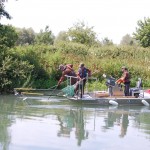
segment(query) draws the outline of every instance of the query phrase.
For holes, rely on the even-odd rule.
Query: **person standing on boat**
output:
[[[77,76],[74,70],[73,69],[73,65],[72,64],[62,65],[63,64],[59,65],[59,70],[61,70],[62,74],[62,75],[59,80],[57,85],[59,86],[62,82],[63,81],[65,80],[67,74],[67,76],[77,77],[75,76]],[[71,85],[74,85],[76,83],[77,79],[78,78],[71,78]]]
[[[129,95],[130,83],[130,75],[127,68],[124,66],[121,68],[123,73],[120,79],[119,79],[115,82],[118,84],[124,83],[124,87],[125,85],[124,90],[124,94],[125,96],[129,96],[130,94]]]
[[[86,82],[87,79],[85,79],[89,76],[91,76],[91,71],[87,68],[84,66],[84,63],[80,63],[79,68],[77,74],[78,80],[79,80],[76,85],[75,89],[75,93],[78,95],[80,89],[81,93],[80,97],[81,99],[84,94],[84,89]]]

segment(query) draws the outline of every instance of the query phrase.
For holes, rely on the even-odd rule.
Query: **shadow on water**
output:
[[[45,119],[49,116],[55,116],[55,120],[57,121],[56,126],[56,133],[57,138],[70,138],[73,136],[77,142],[77,146],[81,146],[83,141],[90,140],[90,136],[96,132],[100,134],[108,132],[116,129],[114,128],[120,129],[118,135],[119,138],[124,138],[128,133],[128,128],[132,126],[138,129],[143,129],[143,132],[148,136],[150,141],[150,108],[145,106],[141,107],[142,106],[122,107],[113,107],[115,106],[104,107],[84,105],[73,105],[68,102],[68,104],[65,99],[60,99],[53,97],[53,100],[48,100],[44,99],[43,101],[39,101],[34,99],[26,99],[18,97],[12,96],[0,96],[0,148],[3,148],[3,150],[9,149],[11,141],[11,133],[8,129],[15,124],[17,119],[19,118],[23,121],[24,119],[33,120],[36,118],[45,118]]]

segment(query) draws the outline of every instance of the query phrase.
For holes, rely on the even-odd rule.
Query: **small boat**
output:
[[[150,106],[150,98],[139,97],[137,98],[133,96],[114,96],[98,97],[94,97],[87,94],[84,94],[82,98],[70,97],[67,98],[72,102],[76,103],[89,104],[93,105],[94,104],[103,106],[112,105],[117,106],[121,105],[119,106],[126,105],[131,105]]]
[[[77,96],[71,97],[67,97],[71,102],[78,103],[91,104],[91,105],[93,104],[105,106],[108,105],[112,105],[116,106],[121,105],[119,106],[126,105],[137,105],[150,106],[150,94],[146,94],[147,96],[149,95],[149,97],[144,97],[143,92],[144,91],[140,91],[139,97],[133,96],[129,96],[119,95],[109,96],[109,93],[105,91],[94,91],[96,92],[84,94],[82,98],[81,98]],[[140,96],[141,95],[143,96]]]
[[[26,88],[14,88],[14,93],[17,97],[17,95],[22,96],[60,96],[58,95],[62,93],[62,91],[57,89],[58,90],[54,89],[40,89]]]
[[[118,106],[131,105],[129,106],[137,105],[150,106],[150,90],[142,90],[141,85],[142,84],[138,82],[136,87],[134,88],[130,88],[130,96],[124,96],[123,87],[123,86],[116,84],[114,78],[107,78],[106,85],[108,86],[108,90],[100,91],[86,92],[80,99],[80,93],[79,95],[71,96],[68,93],[67,99],[74,103],[80,103],[85,104],[106,106],[109,105]],[[70,88],[70,85],[67,87]],[[140,80],[139,80],[140,82],[142,81]],[[68,90],[69,92],[69,89]]]

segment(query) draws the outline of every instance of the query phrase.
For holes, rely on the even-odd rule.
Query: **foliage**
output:
[[[22,61],[14,60],[12,57],[8,56],[2,61],[2,64],[0,68],[0,91],[2,92],[11,91],[14,87],[19,86],[21,85],[21,81],[25,81],[28,76],[32,72],[33,66],[29,65],[30,64],[26,61]]]
[[[17,34],[12,26],[6,25],[0,25],[0,63],[0,92],[3,92],[12,91],[15,86],[19,86],[24,83],[27,77],[31,74],[33,68],[34,67],[27,62],[29,61],[18,60],[17,57],[13,57],[13,54],[10,49],[11,48],[14,46],[16,41],[18,37]]]
[[[57,80],[51,79],[46,80],[41,78],[42,79],[36,80],[35,79],[34,86],[33,84],[32,88],[36,88],[39,89],[44,88],[48,89],[49,88],[54,86],[52,85],[57,85]]]
[[[74,26],[69,29],[68,32],[69,40],[73,42],[79,43],[89,46],[91,46],[100,42],[98,40],[96,34],[93,30],[93,27],[90,27],[86,26],[84,22],[77,22],[79,23],[74,24]]]
[[[17,48],[19,49],[17,49],[13,52],[17,54],[16,55],[15,57],[20,59],[21,60],[26,61],[24,60],[28,60],[28,62],[32,65],[34,65],[34,69],[32,73],[32,77],[35,79],[38,78],[36,79],[41,78],[48,78],[48,75],[46,74],[46,70],[45,72],[43,65],[44,61],[42,54],[43,55],[41,51],[38,50],[40,49],[35,49],[38,47],[31,46],[27,46],[21,47],[21,46]],[[43,60],[43,64],[42,62]]]
[[[34,68],[31,74],[31,78],[32,82],[29,83],[31,84],[26,84],[26,87],[30,86],[31,87],[35,87],[36,84],[38,86],[40,82],[37,81],[43,81],[43,85],[41,85],[41,89],[44,86],[46,86],[47,88],[48,82],[47,82],[50,78],[50,82],[59,78],[58,77],[58,73],[57,69],[60,63],[59,64],[59,60],[58,55],[60,55],[59,52],[56,52],[56,48],[54,46],[48,45],[44,45],[40,44],[42,45],[32,45],[26,46],[28,45],[20,46],[16,47],[18,48],[12,49],[11,50],[12,55],[13,53],[13,57],[18,58],[23,61],[28,60],[29,64],[34,66]],[[49,85],[50,87],[51,83]],[[45,81],[45,85],[44,83]],[[22,86],[24,86],[23,84]]]
[[[112,40],[109,40],[106,36],[102,41],[102,45],[113,45],[113,44]]]
[[[105,80],[102,76],[104,72],[107,76],[112,76],[116,79],[120,77],[122,73],[121,70],[121,66],[127,66],[131,74],[131,86],[135,86],[137,80],[140,76],[142,78],[145,86],[150,86],[150,77],[149,73],[150,59],[150,48],[143,48],[135,46],[108,46],[94,47],[88,48],[90,47],[77,43],[60,41],[55,45],[31,45],[19,46],[15,48],[10,49],[9,52],[13,58],[12,60],[18,59],[18,63],[26,61],[29,63],[25,66],[29,68],[28,69],[24,67],[24,70],[22,67],[22,72],[24,73],[30,68],[30,70],[24,78],[18,77],[19,82],[16,82],[15,75],[12,79],[14,84],[8,84],[15,87],[21,87],[48,88],[56,84],[60,77],[62,73],[57,70],[59,64],[63,64],[72,63],[75,71],[77,71],[80,62],[84,62],[86,66],[92,70],[93,76],[99,78],[98,86],[105,88]],[[92,84],[90,87],[93,88]],[[17,66],[18,70],[20,68]],[[98,71],[95,73],[93,72]]]
[[[90,82],[86,83],[86,87],[84,88],[87,88],[88,91],[93,91],[93,89],[96,90],[107,90],[107,86],[105,85],[105,81],[103,82],[99,80],[95,81],[94,82],[92,81],[88,81]]]
[[[60,41],[69,41],[69,39],[68,35],[66,31],[63,31],[59,32],[59,33],[56,37],[54,41],[54,44]]]
[[[145,47],[149,47],[150,45],[150,18],[144,18],[144,21],[140,20],[137,22],[138,27],[136,29],[136,33],[133,33],[135,37],[136,41],[137,39],[141,45],[141,46]]]
[[[69,42],[65,42],[61,41],[62,42],[57,43],[56,47],[59,48],[60,51],[66,55],[67,54],[73,54],[77,55],[84,56],[88,55],[88,49],[90,48],[85,45],[80,43]]]
[[[52,32],[53,31],[49,30],[49,26],[46,26],[45,29],[45,31],[41,30],[40,33],[39,32],[36,36],[35,42],[38,44],[42,44],[41,43],[52,45],[54,42],[55,37]]]
[[[16,43],[16,45],[21,45],[28,44],[26,45],[34,44],[35,38],[35,33],[33,29],[31,28],[25,29],[27,28],[21,28],[23,29],[20,28],[16,28],[16,31],[18,35],[18,39]]]
[[[16,32],[15,31],[15,30],[12,26],[8,25],[1,25],[0,23],[0,34],[1,32],[0,37],[0,49],[3,50],[1,49],[6,50],[8,48],[10,48],[14,46],[16,41],[18,37]]]
[[[2,16],[3,17],[6,17],[7,19],[11,19],[11,17],[9,13],[5,10],[5,5],[3,4],[7,1],[5,0],[0,0],[0,20]]]
[[[131,45],[129,46],[136,45],[137,44],[136,40],[128,34],[126,34],[126,35],[122,37],[122,39],[120,43],[120,45]]]

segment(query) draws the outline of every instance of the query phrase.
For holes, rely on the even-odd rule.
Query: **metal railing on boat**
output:
[[[89,85],[89,80],[96,80],[94,81],[98,82],[98,79],[95,77],[89,77],[87,74],[86,81],[86,86],[85,84],[86,92],[84,93],[90,94],[88,87]],[[74,76],[65,75],[67,79],[67,86],[71,88],[71,86],[75,86],[76,85],[71,85],[71,80],[72,78],[77,79],[79,78]],[[96,97],[96,93],[95,95],[93,91],[92,97],[95,99]],[[77,96],[77,100],[79,97],[79,93]],[[79,88],[79,90],[84,90],[82,89],[80,89],[80,85]],[[82,82],[82,80],[81,80],[77,82]],[[81,87],[83,88],[83,86]],[[76,84],[76,83],[75,82],[75,84]],[[96,92],[96,89],[95,90]]]

